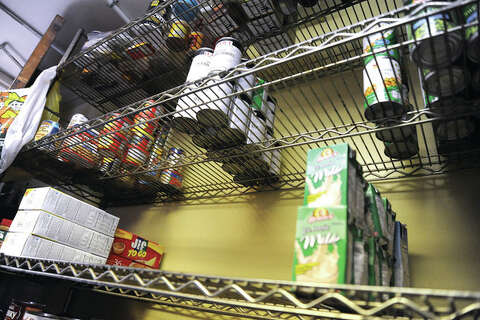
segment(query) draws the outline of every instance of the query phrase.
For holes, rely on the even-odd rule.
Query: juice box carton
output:
[[[386,246],[388,242],[387,235],[387,220],[384,205],[379,193],[375,187],[371,184],[369,184],[366,193],[366,197],[369,203],[368,208],[367,219],[369,227],[370,232],[374,237],[379,238],[379,242],[380,246]]]
[[[9,232],[0,250],[0,252],[6,255],[24,257],[54,260],[70,262],[94,264],[103,264],[106,262],[106,258],[93,255],[86,252],[51,241],[28,233]]]
[[[295,250],[293,266],[293,280],[297,281],[339,284],[351,283],[353,270],[353,238],[351,229],[348,224],[347,209],[345,206],[337,206],[313,208],[306,206],[298,207],[298,209],[295,244]]]
[[[369,258],[368,265],[368,285],[381,286],[381,270],[380,261],[378,253],[378,247],[377,243],[376,238],[372,237],[367,238],[368,248],[368,254]]]
[[[115,235],[111,253],[118,256],[134,261],[134,262],[143,264],[154,269],[158,269],[159,267],[165,251],[164,247],[155,242],[144,239],[133,233],[118,228]]]
[[[341,205],[346,206],[356,220],[363,220],[363,204],[358,202],[362,199],[357,195],[357,190],[362,188],[358,179],[358,165],[355,159],[355,152],[346,144],[340,144],[331,146],[309,150],[307,155],[306,178],[306,183],[304,197],[304,205],[312,207],[336,206]]]
[[[134,261],[135,260],[124,258],[126,257],[119,256],[112,253],[111,253],[107,259],[107,263],[108,265],[121,266],[138,268],[153,269],[155,268],[153,268],[148,266]]]
[[[40,188],[35,188],[27,189],[19,206],[19,210],[42,210],[78,224],[109,236],[113,236],[119,222],[119,218],[89,204],[70,196],[50,187],[44,187]]]
[[[10,228],[10,232],[17,232],[30,233],[80,250],[86,252],[106,258],[108,257],[113,242],[113,238],[87,228],[52,214],[39,210],[21,210],[17,212]]]

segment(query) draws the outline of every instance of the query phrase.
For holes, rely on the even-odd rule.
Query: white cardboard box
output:
[[[50,187],[37,188],[27,189],[18,210],[42,210],[51,213],[78,224],[109,236],[113,236],[119,222],[119,218],[91,205],[77,199]]]
[[[41,210],[19,210],[11,223],[9,231],[15,232],[30,233],[80,250],[86,252],[103,257],[108,257],[113,242],[113,238],[82,226],[62,218]]]
[[[14,256],[56,260],[70,262],[94,264],[106,264],[106,258],[93,255],[74,248],[70,247],[27,233],[9,232],[6,237],[4,242],[0,250],[0,252],[6,255]]]

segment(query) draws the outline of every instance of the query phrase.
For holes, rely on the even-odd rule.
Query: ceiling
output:
[[[108,7],[106,0],[0,0],[0,2],[11,10],[37,30],[43,34],[57,13],[65,18],[64,26],[58,33],[54,44],[61,49],[65,50],[77,30],[81,28],[88,32],[94,30],[107,31],[115,29],[125,24],[120,18],[115,11]],[[40,38],[10,17],[4,11],[0,11],[0,43],[9,42],[8,50],[12,52],[19,62],[23,64],[33,51]],[[133,19],[144,14],[148,4],[149,0],[120,0],[119,5],[128,16]],[[21,69],[5,52],[0,51],[0,71],[15,79]],[[51,48],[41,65],[41,69],[54,65],[60,60],[61,54]]]

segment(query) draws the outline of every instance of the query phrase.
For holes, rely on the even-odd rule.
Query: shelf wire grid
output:
[[[346,285],[336,285],[253,279],[219,277],[101,265],[72,264],[58,261],[13,257],[0,254],[0,270],[7,272],[24,273],[32,275],[72,281],[87,286],[96,291],[119,296],[153,302],[163,305],[255,319],[313,319],[322,318],[335,319],[396,318],[460,319],[478,317],[480,309],[480,293],[476,292]]]
[[[216,0],[202,0],[195,6],[182,13],[177,13],[171,9],[175,1],[169,0],[159,8],[117,30],[97,43],[72,57],[59,67],[62,74],[62,82],[86,101],[104,113],[133,103],[183,83],[187,74],[192,51],[188,49],[178,52],[168,46],[168,35],[173,22],[183,20],[191,13],[196,18],[186,24],[191,31],[201,31],[205,36],[202,46],[213,47],[216,39],[225,36],[232,36],[240,40],[244,47],[246,56],[251,59],[339,29],[396,8],[402,1],[372,0],[332,0],[320,1],[310,9],[297,5],[297,12],[287,17],[282,14],[275,1],[251,1],[260,7],[259,11],[245,9],[237,2],[226,3]],[[289,65],[282,70],[283,74],[290,74],[296,69]],[[149,43],[138,48],[139,55],[133,54],[132,47],[143,43]],[[159,16],[168,9],[168,14]],[[269,10],[270,5],[274,12]]]
[[[478,160],[480,150],[476,139],[451,143],[446,149],[438,150],[439,140],[434,132],[440,123],[454,122],[454,140],[460,137],[460,123],[468,117],[475,123],[479,104],[474,87],[468,86],[462,94],[452,96],[449,106],[433,107],[431,102],[425,103],[424,96],[431,93],[424,89],[425,76],[417,71],[417,66],[409,61],[408,48],[424,43],[434,46],[431,39],[464,33],[466,28],[478,25],[478,21],[451,26],[439,35],[428,33],[420,39],[406,37],[406,31],[414,23],[441,14],[449,14],[476,2],[476,1],[430,2],[400,7],[383,14],[248,61],[223,74],[221,78],[216,74],[200,80],[194,84],[185,84],[150,97],[151,105],[145,105],[146,99],[104,115],[79,126],[29,144],[26,149],[38,160],[38,166],[45,158],[58,164],[54,166],[60,172],[78,172],[78,168],[84,169],[75,177],[100,192],[112,194],[122,204],[138,202],[159,202],[241,194],[253,191],[299,188],[303,186],[306,153],[311,148],[346,142],[357,151],[357,159],[367,180],[376,180],[444,173],[452,170],[474,167]],[[371,73],[362,68],[364,59],[380,60],[379,55],[390,50],[402,51],[401,71],[404,82],[409,87],[408,98],[412,108],[403,118],[383,118],[370,122],[365,119],[363,105],[366,100],[363,94],[365,85],[373,86]],[[170,130],[162,149],[163,155],[172,147],[184,150],[183,161],[173,163],[164,157],[154,167],[146,160],[137,165],[99,171],[102,156],[99,149],[108,149],[112,143],[126,145],[121,136],[149,126]],[[246,122],[236,119],[234,125],[248,127],[246,144],[230,145],[218,137],[217,130],[197,124],[178,130],[171,121],[183,112],[194,118],[198,109],[219,108],[228,97],[230,117],[233,110],[239,110],[240,116],[248,116]],[[263,88],[277,100],[272,129],[270,135],[253,120],[257,114],[238,108],[238,97]],[[391,159],[384,152],[384,143],[377,138],[380,133],[399,129],[402,139],[409,128],[417,135],[417,154],[407,159]],[[386,31],[396,29],[398,41],[373,53],[362,53],[361,40],[379,33],[384,40]],[[269,74],[264,83],[247,88],[236,87],[230,93],[222,89],[223,84],[236,81],[250,74]],[[165,170],[183,171],[184,179],[182,193],[165,184],[157,177]],[[258,170],[268,156],[271,162],[274,153],[280,160],[280,172]],[[245,174],[233,176],[224,171],[226,163],[241,167]],[[76,159],[67,162],[61,154],[76,153]],[[463,103],[468,98],[468,108],[458,110],[454,107]],[[449,74],[448,83],[454,85],[451,66],[446,69]],[[193,140],[195,136],[203,136],[208,146]],[[285,66],[296,66],[290,74],[284,75]],[[465,83],[471,83],[469,72],[464,72]],[[132,150],[133,157],[141,158],[140,150]],[[181,100],[189,102],[186,108],[178,108]],[[461,62],[465,71],[470,67],[465,58]],[[117,121],[124,121],[127,125],[119,129]],[[262,101],[266,106],[268,97],[262,96]],[[159,109],[161,114],[147,114]],[[133,199],[131,190],[139,191]],[[205,92],[214,93],[205,99]],[[30,166],[33,157],[27,157]],[[384,84],[384,75],[380,73]]]

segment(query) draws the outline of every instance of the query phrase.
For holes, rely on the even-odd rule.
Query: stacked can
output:
[[[146,163],[150,155],[149,151],[154,141],[154,136],[159,124],[157,118],[166,113],[162,106],[152,106],[155,102],[154,100],[150,100],[144,103],[143,107],[150,107],[147,109],[142,111],[135,115],[134,120],[135,126],[131,129],[131,133],[128,150],[123,161],[124,165],[131,167],[138,167]]]
[[[477,4],[470,4],[472,5],[465,6],[462,11],[464,19],[466,24],[475,23],[475,25],[467,28],[465,32],[466,36],[467,44],[467,56],[471,61],[476,63],[480,63],[480,40],[478,30],[478,11]]]
[[[216,75],[206,85],[214,85],[204,90],[203,91],[209,101],[204,107],[196,113],[197,120],[206,127],[215,127],[217,128],[227,126],[229,121],[228,117],[229,107],[231,103],[231,97],[225,97],[233,92],[233,84],[229,82],[225,82],[221,83],[223,73],[239,64],[241,60],[243,49],[239,41],[230,37],[224,37],[217,41],[210,66],[210,75]]]
[[[166,156],[165,149],[165,145],[170,129],[168,126],[163,126],[158,129],[155,140],[151,148],[149,157],[147,163],[147,167],[153,170],[146,173],[146,175],[157,178],[159,178],[161,173],[157,170],[162,167]]]
[[[160,182],[170,191],[179,190],[182,188],[183,178],[183,172],[182,167],[171,168],[174,166],[181,165],[184,154],[183,150],[171,147],[169,150],[168,154],[166,158],[168,169],[163,170],[160,176]]]
[[[83,167],[92,168],[96,166],[98,162],[98,152],[95,140],[99,133],[95,130],[87,130],[80,133],[75,133],[82,130],[82,124],[88,121],[88,118],[81,114],[75,114],[71,119],[67,128],[71,128],[75,134],[65,139],[63,146],[59,154],[60,159],[64,161],[70,161],[81,164]]]
[[[448,66],[459,58],[462,53],[463,44],[461,31],[450,32],[446,33],[446,31],[457,26],[458,22],[457,18],[453,12],[444,12],[444,13],[433,15],[414,22],[411,26],[407,26],[407,34],[408,40],[412,40],[415,42],[409,47],[412,60],[418,65],[427,68],[442,68]],[[438,9],[431,7],[415,12],[415,15],[420,15],[427,14]],[[405,5],[419,2],[427,2],[424,0],[404,0]]]
[[[113,113],[107,118],[107,122],[100,132],[100,137],[98,141],[98,149],[99,153],[102,157],[123,159],[123,158],[128,147],[128,142],[130,138],[130,127],[133,123],[133,121],[127,117],[121,117],[121,114],[117,113]]]
[[[392,45],[396,43],[396,35],[394,29],[388,29],[384,31],[375,33],[363,39],[363,50],[365,54],[369,54],[364,60],[365,67],[363,71],[365,117],[368,120],[375,123],[382,122],[387,118],[398,117],[405,114],[407,104],[402,94],[402,81],[401,68],[399,59],[400,55],[397,49],[389,49]],[[386,24],[379,23],[372,30],[380,28]]]
[[[177,113],[173,116],[172,125],[173,127],[182,132],[191,134],[196,131],[197,125],[196,115],[197,111],[204,107],[202,103],[205,103],[207,98],[203,92],[204,91],[196,91],[198,92],[189,94],[179,99],[176,109]],[[195,82],[207,76],[210,71],[210,66],[213,54],[213,50],[209,48],[201,48],[196,51],[189,70],[186,81],[187,84],[186,93],[198,87]]]

